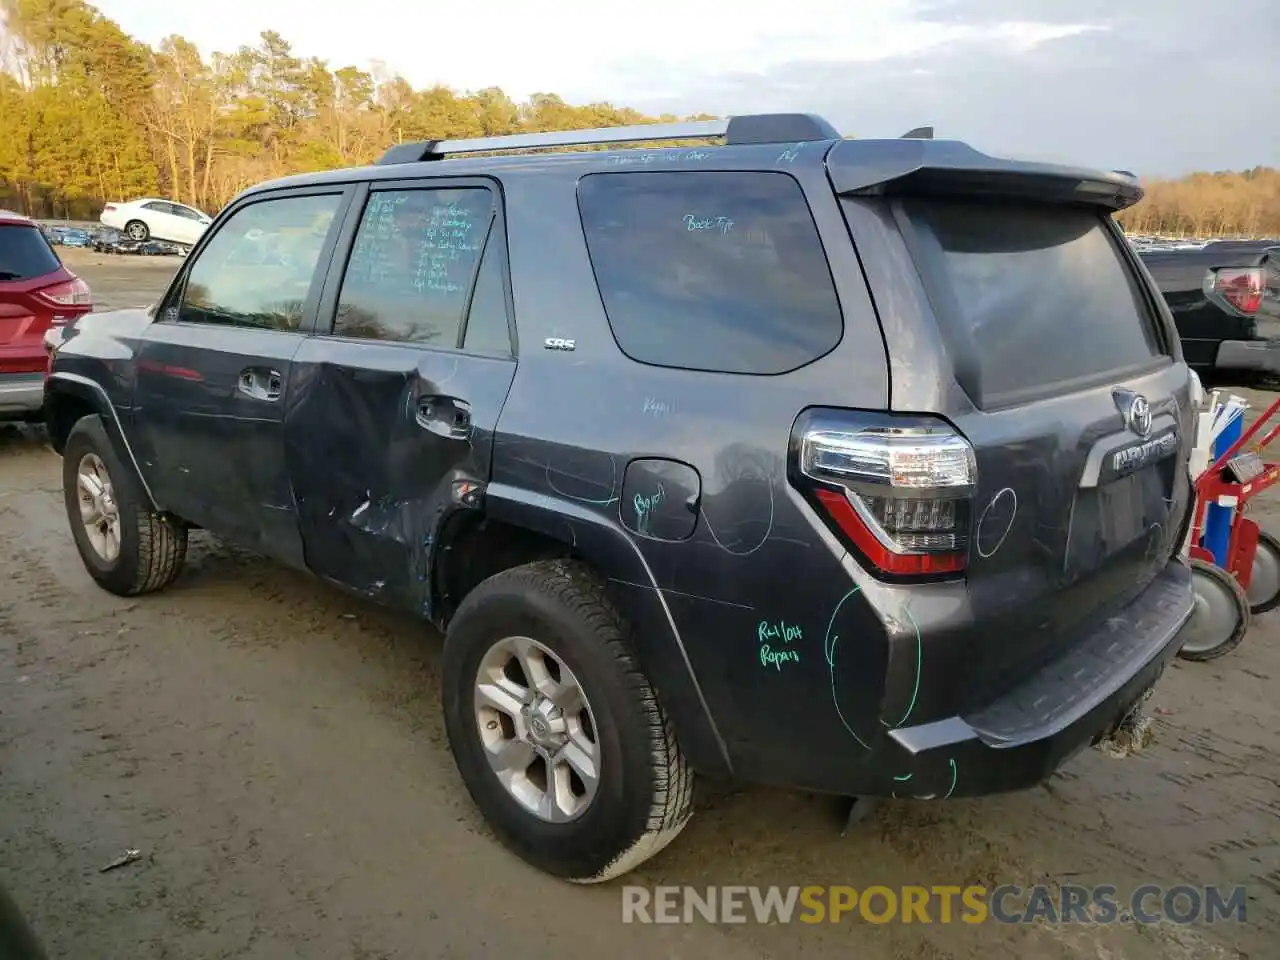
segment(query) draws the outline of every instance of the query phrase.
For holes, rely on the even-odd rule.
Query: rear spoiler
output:
[[[838,194],[871,196],[894,195],[969,197],[981,196],[1093,205],[1116,211],[1132,206],[1144,196],[1136,177],[1126,171],[1102,171],[1043,163],[1014,161],[988,156],[961,142],[911,138],[892,140],[841,140],[828,152],[826,162],[833,187]]]

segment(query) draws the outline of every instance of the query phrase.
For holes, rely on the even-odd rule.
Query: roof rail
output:
[[[451,155],[555,147],[693,139],[713,139],[723,137],[728,145],[736,145],[815,141],[840,139],[839,133],[825,119],[809,114],[761,114],[737,116],[727,119],[634,125],[591,129],[531,133],[467,139],[411,142],[393,145],[375,162],[380,165],[439,160]]]
[[[931,126],[921,126],[908,131],[902,135],[899,139],[925,139],[930,140],[934,139],[934,128]]]

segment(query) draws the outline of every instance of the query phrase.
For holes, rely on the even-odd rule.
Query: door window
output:
[[[171,212],[180,217],[190,220],[200,220],[203,215],[191,208],[176,204],[171,204]]]
[[[411,189],[373,192],[363,212],[340,291],[333,329],[335,336],[425,344],[453,348],[460,346],[479,264],[494,214],[493,194],[483,186],[441,189]],[[483,338],[492,342],[495,321],[489,299],[483,309],[489,318],[478,322],[477,343]],[[504,302],[500,319],[504,330],[506,321]],[[489,330],[488,334],[479,331],[480,325]]]
[[[495,229],[490,233],[481,262],[463,336],[463,349],[474,352],[512,355],[507,311],[506,292],[503,277],[505,262],[504,251],[499,231]]]
[[[298,330],[320,255],[342,199],[341,193],[276,198],[253,203],[236,211],[209,240],[189,270],[178,318],[182,322]]]
[[[158,213],[167,214],[173,213],[173,205],[167,202],[159,201],[153,201],[143,204],[142,208],[149,211]]]

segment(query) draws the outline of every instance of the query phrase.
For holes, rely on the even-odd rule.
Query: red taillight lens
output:
[[[1260,309],[1265,285],[1264,272],[1262,268],[1246,268],[1242,269],[1223,269],[1216,272],[1214,279],[1214,290],[1239,311],[1250,314],[1255,313]]]
[[[103,209],[103,212],[111,212],[117,209],[115,204],[106,204]]]
[[[78,278],[73,279],[37,291],[37,295],[56,307],[67,308],[81,308],[88,309],[92,307],[92,296],[90,288],[84,281]],[[67,318],[57,318],[60,323]]]
[[[976,482],[975,458],[969,442],[942,423],[894,428],[879,427],[854,431],[816,430],[806,433],[801,441],[800,473],[819,484],[812,493],[827,516],[861,554],[881,572],[901,577],[957,573],[966,567],[972,495]]]

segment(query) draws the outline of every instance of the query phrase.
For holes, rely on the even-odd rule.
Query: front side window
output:
[[[478,265],[494,214],[493,193],[482,187],[382,190],[372,193],[362,216],[340,291],[333,332],[337,336],[414,343],[453,348],[460,346],[460,337],[474,287]]]
[[[322,249],[342,200],[341,193],[274,198],[250,204],[236,211],[210,239],[189,270],[178,320],[185,322],[295,330],[300,326],[304,307]]]
[[[834,348],[843,334],[843,321],[828,262],[801,187],[790,175],[771,172],[655,172],[588,175],[579,184],[579,206],[588,249],[609,323],[621,350],[635,360],[660,366],[746,374],[781,374],[812,362]]]

